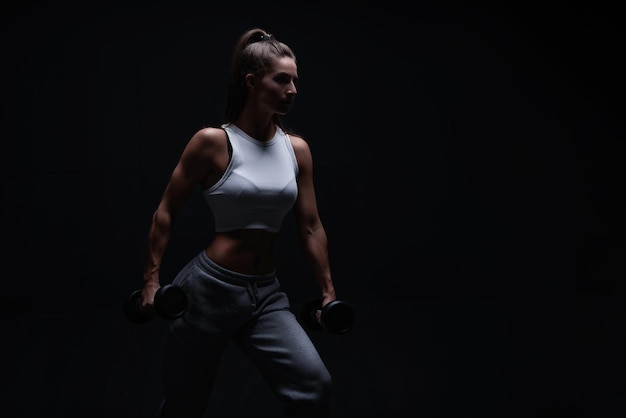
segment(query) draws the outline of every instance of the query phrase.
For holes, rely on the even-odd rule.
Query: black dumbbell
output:
[[[314,299],[307,303],[303,308],[300,314],[300,318],[303,324],[308,328],[314,330],[320,330],[324,329],[333,334],[343,334],[347,332],[352,328],[354,321],[354,312],[351,306],[345,302],[340,300],[333,301],[327,304],[322,308],[322,303],[321,299]],[[321,311],[319,321],[317,318],[317,311]]]
[[[157,314],[164,319],[170,320],[180,317],[184,314],[187,308],[187,295],[181,287],[172,284],[168,284],[159,288],[155,294],[154,307]],[[154,315],[142,309],[140,305],[141,301],[142,290],[136,290],[129,295],[124,304],[124,314],[129,321],[135,323],[145,323],[151,320]]]

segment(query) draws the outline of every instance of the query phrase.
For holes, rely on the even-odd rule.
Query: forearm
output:
[[[307,259],[312,267],[314,276],[321,289],[322,297],[327,301],[335,300],[336,296],[332,279],[328,251],[327,235],[321,223],[316,228],[302,231],[301,236],[302,245]]]
[[[164,253],[170,238],[173,221],[173,217],[168,211],[158,208],[155,212],[153,216],[148,238],[146,260],[144,270],[144,285],[149,284],[159,285],[159,272]]]

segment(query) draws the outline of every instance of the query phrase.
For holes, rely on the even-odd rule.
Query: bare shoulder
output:
[[[307,142],[302,136],[294,134],[289,134],[290,141],[295,152],[298,155],[302,153],[308,153],[311,151]]]
[[[209,147],[213,148],[214,147],[224,145],[226,141],[226,135],[225,131],[221,128],[211,127],[206,127],[197,131],[193,136],[190,141],[191,145],[202,147],[202,148]]]
[[[309,145],[305,139],[299,135],[289,134],[289,136],[300,171],[301,174],[309,171],[312,166],[312,158],[311,151]]]
[[[183,173],[185,178],[189,181],[198,182],[204,185],[208,184],[211,180],[210,176],[224,168],[228,162],[228,158],[226,133],[220,128],[208,127],[197,130],[188,142],[181,156],[178,167],[178,172]]]
[[[228,156],[226,133],[220,128],[208,127],[197,130],[188,142],[181,157],[181,163],[187,167],[196,167],[195,169],[199,171],[205,170],[209,167],[214,167],[219,166],[221,161]]]

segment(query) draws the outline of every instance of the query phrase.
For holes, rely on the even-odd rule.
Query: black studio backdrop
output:
[[[624,307],[625,202],[624,127],[620,106],[624,100],[623,31],[614,8],[600,5],[480,6],[460,2],[374,5],[258,3],[244,5],[162,1],[95,2],[72,5],[43,2],[4,2],[1,17],[1,178],[0,259],[3,282],[0,305],[4,325],[1,403],[8,417],[33,417],[52,412],[69,417],[151,417],[157,409],[160,388],[158,368],[164,321],[138,327],[124,321],[120,304],[140,284],[146,237],[152,213],[186,141],[202,126],[221,124],[231,49],[239,34],[253,25],[263,27],[293,47],[299,60],[300,93],[285,123],[308,140],[313,151],[318,202],[329,237],[329,250],[339,297],[352,303],[358,315],[354,330],[340,338],[311,333],[334,375],[336,388],[333,417],[618,417],[626,412],[620,400],[625,378],[622,338],[626,329]],[[259,375],[236,350],[228,353],[209,412],[222,417],[274,416],[280,409]],[[211,214],[197,192],[179,218],[162,270],[165,283],[210,240]],[[295,309],[318,294],[298,248],[292,217],[286,218],[280,238],[278,272]]]

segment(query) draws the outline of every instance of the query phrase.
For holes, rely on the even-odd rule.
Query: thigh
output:
[[[286,308],[263,313],[236,334],[234,341],[249,357],[269,383],[275,393],[283,400],[292,395],[286,393],[287,387],[302,393],[323,391],[330,383],[330,375],[322,359],[313,343],[292,312]]]

